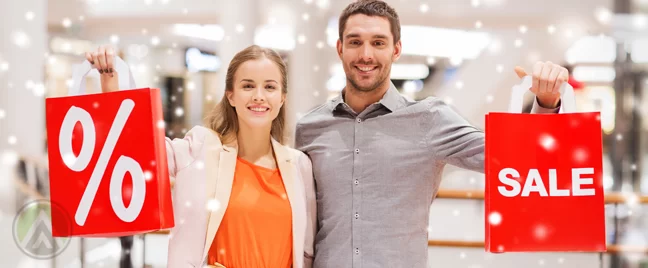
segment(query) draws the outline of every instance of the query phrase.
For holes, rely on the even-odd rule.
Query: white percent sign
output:
[[[132,158],[122,155],[118,159],[111,176],[109,190],[110,202],[114,212],[123,222],[132,222],[138,217],[142,209],[146,193],[145,178],[140,164]],[[94,122],[89,113],[85,110],[73,105],[68,111],[63,121],[59,135],[59,152],[66,165],[72,170],[77,172],[85,170],[91,159],[94,152],[96,137]],[[95,167],[92,173],[75,214],[75,221],[80,226],[84,225],[102,179],[117,142],[135,104],[132,100],[127,99],[122,102],[113,122]],[[126,171],[131,174],[133,185],[132,197],[128,209],[124,205],[122,197],[122,185]],[[83,131],[83,139],[81,151],[77,157],[72,152],[72,138],[74,127],[77,122],[81,124]]]

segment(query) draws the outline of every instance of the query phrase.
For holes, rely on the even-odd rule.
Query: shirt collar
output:
[[[394,84],[390,81],[390,86],[379,102],[381,104],[392,112],[393,112],[406,105],[406,101],[402,95],[398,91]],[[336,97],[331,100],[332,110],[336,110],[339,107],[344,103],[343,97],[344,91],[341,91]]]

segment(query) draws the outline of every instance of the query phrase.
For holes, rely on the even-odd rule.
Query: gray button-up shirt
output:
[[[421,101],[412,101],[399,94],[393,83],[380,102],[371,105],[359,114],[355,113],[343,100],[341,95],[311,111],[298,122],[296,132],[296,147],[311,157],[315,181],[318,213],[318,229],[315,240],[314,268],[373,268],[396,267],[419,268],[427,267],[429,208],[438,190],[444,165],[449,164],[483,173],[485,140],[484,132],[472,126],[441,100],[431,97]],[[543,110],[535,103],[534,112],[554,112],[558,110]]]

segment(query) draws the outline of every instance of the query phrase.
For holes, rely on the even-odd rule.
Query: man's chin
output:
[[[370,92],[376,90],[379,86],[380,83],[373,82],[369,83],[363,82],[365,83],[352,83],[353,86],[359,91],[366,92]]]

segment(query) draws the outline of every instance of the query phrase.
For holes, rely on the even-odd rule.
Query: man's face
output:
[[[347,21],[342,37],[337,43],[337,49],[345,71],[348,82],[355,88],[361,91],[367,92],[372,91],[388,82],[392,63],[400,57],[401,49],[400,39],[395,46],[389,20],[386,18],[375,16],[368,16],[361,14],[351,15]]]

